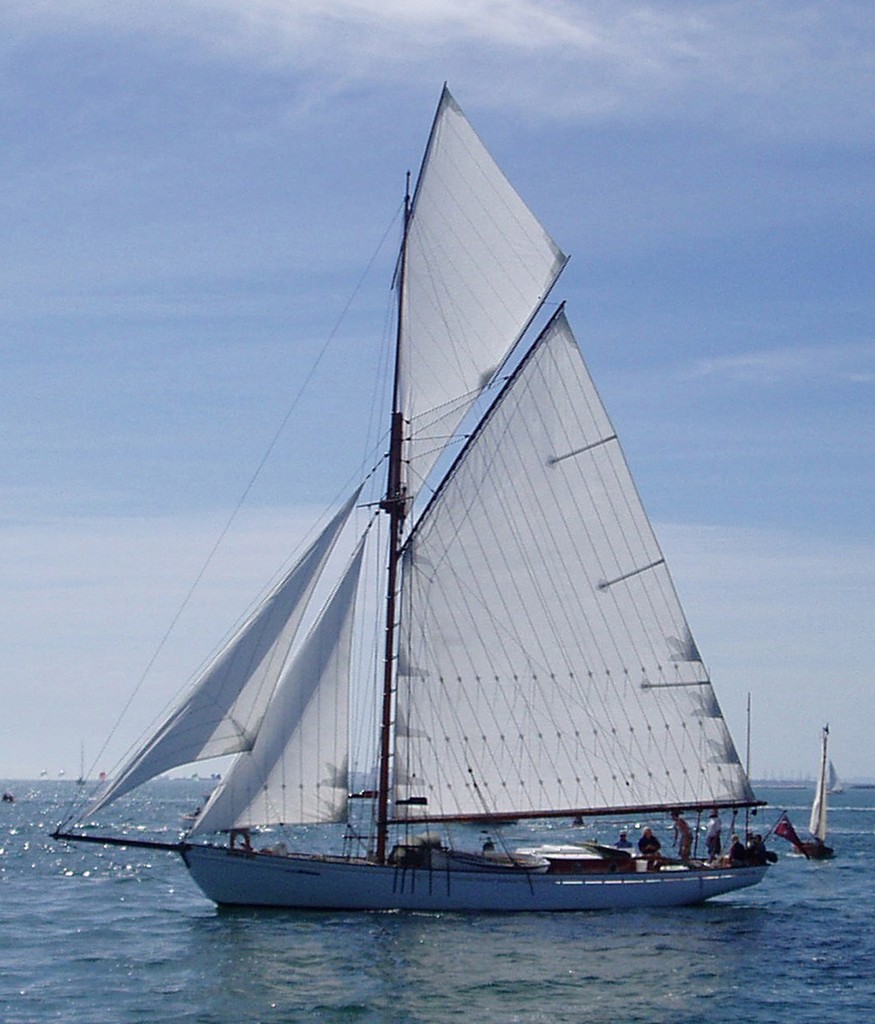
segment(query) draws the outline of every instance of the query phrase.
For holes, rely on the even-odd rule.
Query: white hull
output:
[[[347,910],[489,911],[562,911],[603,910],[688,905],[759,883],[764,876],[767,866],[624,873],[541,874],[519,871],[446,870],[375,865],[367,862],[297,855],[273,856],[206,846],[185,847],[182,854],[194,880],[208,898],[221,905]]]

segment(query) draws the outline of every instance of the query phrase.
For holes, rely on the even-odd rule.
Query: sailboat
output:
[[[834,855],[834,849],[826,845],[827,831],[827,798],[829,791],[829,769],[828,748],[829,728],[827,724],[822,730],[821,753],[818,776],[809,824],[809,829],[812,838],[801,843],[803,851],[810,859],[831,859]]]
[[[844,792],[844,785],[831,759],[828,763],[827,790],[829,794],[840,794]]]
[[[385,473],[372,516],[387,526],[375,694],[372,775],[353,774],[350,735],[361,734],[351,655],[373,580],[362,568],[366,531],[317,616],[310,608],[355,509],[369,505],[357,490],[196,681],[188,695],[81,815],[58,826],[55,838],[174,850],[206,896],[220,905],[426,911],[564,911],[692,904],[760,882],[768,867],[637,856],[593,842],[508,844],[502,825],[548,819],[658,818],[673,809],[694,814],[717,807],[736,810],[758,806],[611,424],[561,305],[548,314],[545,302],[568,259],[513,189],[446,87],[435,115],[416,186],[405,198],[403,235],[396,270],[395,366]],[[106,805],[176,766],[232,754],[235,760],[181,839],[167,843],[91,830]],[[335,850],[292,850],[285,840],[258,849],[264,837],[291,826],[350,822],[363,810],[367,828],[346,827],[352,842]]]

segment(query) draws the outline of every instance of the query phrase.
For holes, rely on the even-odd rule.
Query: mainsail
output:
[[[435,819],[517,816],[664,806],[695,807],[751,802],[754,798],[610,422],[587,371],[564,314],[560,311],[542,333],[457,461],[410,536],[404,552],[396,737],[396,799],[409,815]]]
[[[312,594],[331,551],[357,500],[358,489],[294,566],[275,587],[194,683],[187,696],[85,812],[85,817],[158,774],[178,766],[246,750],[252,746]]]
[[[348,751],[350,652],[355,602],[365,541],[363,537],[341,582],[281,678],[252,749],[240,754],[221,785],[216,789],[191,830],[191,834],[282,823],[334,822],[345,818],[348,792]]]
[[[411,426],[412,441],[405,456],[408,471],[407,494],[415,495],[456,426],[530,322],[567,260],[509,183],[446,88],[443,91],[412,203],[405,243],[404,291],[400,298],[401,331],[404,342],[399,354],[400,407]]]

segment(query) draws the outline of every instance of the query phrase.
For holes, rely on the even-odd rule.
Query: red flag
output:
[[[808,858],[808,854],[803,844],[787,816],[786,812],[782,812],[773,829],[774,833],[788,841]]]

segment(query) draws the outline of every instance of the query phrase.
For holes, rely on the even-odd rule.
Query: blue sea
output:
[[[199,893],[176,854],[61,844],[48,837],[74,796],[74,782],[0,782],[17,800],[0,806],[0,1021],[9,1024],[61,1021],[79,1024],[233,1024],[244,1022],[378,1022],[382,1024],[561,1022],[680,1024],[721,1020],[797,1024],[875,1020],[875,879],[871,850],[875,841],[875,790],[849,790],[832,798],[829,837],[838,854],[833,862],[815,863],[790,855],[786,841],[771,841],[781,859],[761,886],[698,907],[666,911],[521,915],[220,911]],[[202,799],[202,782],[160,781],[144,788],[142,809],[154,823],[176,823]],[[757,829],[765,832],[785,806],[798,831],[805,830],[811,791],[758,789],[771,806],[760,813]],[[541,836],[546,841],[581,839],[582,832],[558,823]],[[535,826],[527,825],[508,841],[531,842]],[[651,822],[667,841],[669,823]]]

